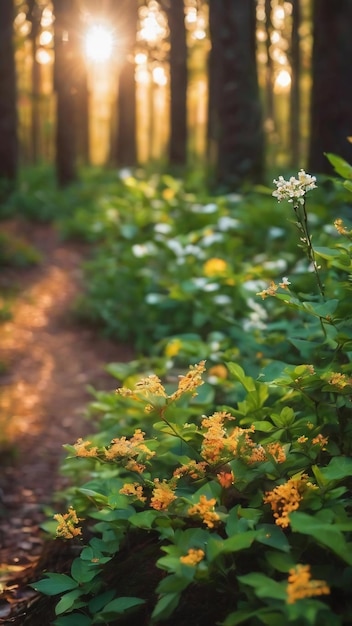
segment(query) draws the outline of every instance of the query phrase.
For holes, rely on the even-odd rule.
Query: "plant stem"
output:
[[[301,240],[304,245],[308,259],[312,264],[315,275],[320,293],[323,298],[325,297],[324,287],[320,278],[318,265],[316,261],[314,249],[312,245],[311,238],[309,231],[308,219],[305,205],[305,201],[303,204],[297,204],[292,206],[294,210],[298,221],[297,226],[303,235],[301,238]]]

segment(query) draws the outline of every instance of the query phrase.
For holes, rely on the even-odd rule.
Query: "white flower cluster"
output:
[[[273,181],[276,184],[277,188],[272,194],[278,201],[287,200],[291,202],[297,201],[302,204],[304,203],[304,197],[307,192],[317,187],[316,182],[316,177],[308,174],[302,169],[298,173],[298,179],[293,176],[287,181],[281,176]]]

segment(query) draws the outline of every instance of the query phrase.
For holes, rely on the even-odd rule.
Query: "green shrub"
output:
[[[145,623],[192,624],[252,625],[348,625],[352,622],[351,585],[352,576],[351,419],[351,336],[350,277],[352,265],[352,232],[338,219],[335,226],[340,237],[333,245],[313,248],[305,205],[306,193],[314,187],[314,180],[301,172],[297,181],[279,181],[279,201],[294,185],[293,202],[303,247],[312,265],[306,281],[315,288],[311,294],[296,289],[295,276],[271,282],[256,295],[268,304],[268,314],[286,321],[280,331],[297,353],[276,361],[275,353],[255,375],[249,375],[234,359],[221,363],[219,351],[208,370],[203,359],[181,376],[176,367],[177,358],[186,359],[191,350],[204,350],[204,342],[191,334],[165,342],[163,358],[154,356],[154,363],[164,378],[150,372],[138,381],[138,363],[111,365],[110,370],[125,383],[116,393],[96,394],[92,412],[101,414],[96,435],[66,447],[69,455],[64,468],[73,485],[66,493],[68,513],[55,515],[57,536],[81,545],[68,573],[48,573],[32,586],[46,595],[57,596],[55,625],[125,624],[132,618]],[[218,334],[218,350],[226,338]],[[168,366],[165,358],[175,358]]]

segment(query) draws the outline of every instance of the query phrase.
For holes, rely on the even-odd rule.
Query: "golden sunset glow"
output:
[[[112,31],[107,27],[101,24],[95,24],[90,27],[86,34],[84,43],[85,53],[88,59],[95,62],[102,63],[108,61],[112,54],[114,41]]]

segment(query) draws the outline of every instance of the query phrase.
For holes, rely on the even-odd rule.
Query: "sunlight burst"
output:
[[[113,35],[110,29],[100,24],[97,24],[90,27],[85,36],[85,53],[88,59],[97,62],[104,62],[108,61],[112,54],[113,46]]]

